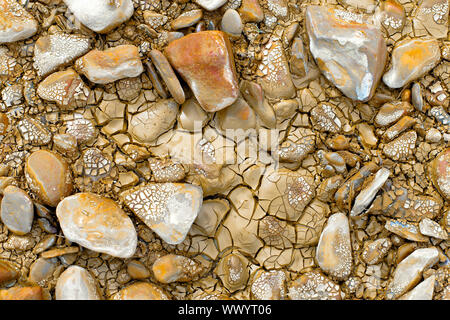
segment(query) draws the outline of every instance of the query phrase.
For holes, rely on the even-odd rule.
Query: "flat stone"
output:
[[[283,47],[280,41],[276,41],[270,40],[264,47],[262,52],[263,54],[261,62],[258,68],[263,75],[260,82],[266,96],[272,99],[290,99],[295,93],[295,89],[290,72],[288,63],[284,51]]]
[[[168,254],[157,259],[152,266],[152,270],[156,280],[162,283],[183,282],[188,282],[193,280],[202,270],[201,266],[193,260],[187,257],[179,255],[172,254]]]
[[[388,126],[394,123],[404,116],[414,111],[414,109],[408,102],[398,101],[390,102],[383,105],[379,110],[376,116],[374,121],[377,126]]]
[[[9,43],[26,39],[34,35],[38,29],[38,23],[34,17],[29,13],[15,0],[0,0],[0,43]]]
[[[157,13],[157,12],[147,10],[143,12],[144,21],[145,21],[147,25],[154,29],[157,29],[163,26],[168,21],[168,17],[165,15]]]
[[[25,175],[28,186],[39,198],[44,204],[54,207],[56,207],[60,200],[72,193],[73,188],[70,170],[65,160],[59,154],[45,150],[39,150],[34,152],[27,158],[25,166]]]
[[[383,73],[387,56],[387,50],[385,41],[380,30],[373,25],[363,22],[362,16],[354,13],[320,6],[308,6],[306,10],[306,26],[310,41],[310,50],[317,63],[319,68],[326,78],[330,81],[349,98],[360,101],[367,101],[371,99]]]
[[[419,232],[419,228],[417,223],[410,222],[402,220],[394,220],[388,219],[385,224],[385,228],[391,232],[399,236],[408,240],[420,242],[427,242],[428,238]]]
[[[420,283],[413,289],[399,298],[398,300],[432,300],[434,292],[436,277],[435,275],[432,275]]]
[[[121,290],[112,297],[112,300],[170,300],[170,299],[167,293],[156,285],[146,282],[137,282],[128,286]]]
[[[101,296],[99,295],[95,279],[93,277],[86,269],[78,266],[70,266],[60,275],[57,281],[55,289],[55,296],[56,300],[101,300]]]
[[[39,76],[44,76],[54,71],[60,67],[70,63],[77,58],[87,53],[90,47],[90,39],[86,36],[74,34],[68,34],[59,32],[61,33],[50,34],[46,36],[42,36],[36,41],[34,51],[34,62],[33,67],[36,69]]]
[[[383,76],[383,82],[391,88],[400,88],[412,81],[413,81],[421,77],[436,66],[439,62],[441,57],[439,42],[435,39],[408,39],[400,42],[395,46],[392,52],[392,66]]]
[[[209,11],[211,11],[215,10],[224,5],[227,1],[228,0],[195,0],[196,3],[205,9]]]
[[[179,81],[167,59],[159,50],[154,49],[150,52],[150,56],[154,65],[159,72],[169,91],[172,95],[175,100],[178,104],[183,104],[185,100],[185,95],[182,87]]]
[[[1,201],[1,220],[11,232],[20,235],[24,235],[31,231],[34,213],[34,207],[31,199],[26,192],[14,186],[8,186],[3,193],[3,197]]]
[[[244,99],[238,98],[232,105],[228,107],[217,112],[216,118],[221,129],[225,130],[228,129],[242,129],[244,130],[254,128],[256,127],[256,116],[253,110],[247,103]]]
[[[94,31],[100,33],[107,33],[124,22],[131,18],[134,12],[133,2],[130,0],[116,0],[112,1],[94,0],[87,2],[83,0],[63,0],[69,9],[82,24]]]
[[[319,271],[315,270],[303,274],[289,285],[288,295],[291,300],[341,300],[341,292],[339,284],[332,281]]]
[[[372,265],[380,263],[388,253],[392,246],[392,242],[387,238],[381,238],[374,241],[367,242],[364,246],[363,252],[361,254],[361,259],[369,265]]]
[[[383,148],[383,153],[388,157],[396,161],[405,161],[409,159],[412,155],[415,148],[417,137],[417,133],[414,131],[409,131],[387,144]]]
[[[196,10],[191,10],[184,13],[179,16],[174,20],[171,23],[172,29],[176,30],[189,27],[194,25],[200,21],[202,19],[203,15],[203,11],[199,9],[194,9]]]
[[[137,235],[133,224],[131,220],[127,215],[113,200],[91,193],[79,193],[65,198],[57,205],[56,212],[62,231],[67,239],[91,250],[98,252],[106,253],[112,256],[122,258],[130,258],[135,252],[137,244]]]
[[[170,244],[179,244],[184,240],[192,224],[196,218],[201,208],[203,200],[203,193],[201,188],[197,186],[185,183],[150,183],[144,186],[125,191],[120,196],[128,207],[149,227],[154,231],[166,242]]]
[[[439,239],[446,240],[448,239],[448,235],[446,231],[436,222],[428,218],[424,218],[419,224],[419,229],[421,234]]]
[[[431,267],[439,261],[439,251],[435,248],[432,247],[428,248],[417,249],[398,264],[397,268],[395,269],[392,281],[389,284],[386,290],[386,299],[395,299],[402,295],[414,287],[420,280],[424,271]]]
[[[260,5],[259,0],[242,0],[242,4],[240,8],[239,7],[239,12],[243,21],[246,22],[261,22],[264,18],[264,13]]]
[[[42,288],[38,286],[34,286],[30,287],[13,287],[8,289],[0,290],[0,300],[44,300]]]
[[[236,10],[232,9],[228,9],[224,14],[222,17],[221,24],[221,30],[233,37],[239,37],[241,34],[243,30],[243,24],[241,20],[241,18],[239,14]]]
[[[447,148],[440,153],[439,153],[437,157],[431,162],[430,173],[431,171],[431,178],[434,185],[443,197],[448,200],[450,199],[450,148]]]
[[[350,275],[352,268],[352,253],[349,224],[348,218],[342,213],[337,213],[330,216],[324,229],[323,230],[318,243],[316,251],[316,259],[321,269],[332,277],[338,280],[345,280]]]
[[[127,271],[131,278],[136,279],[144,279],[150,277],[151,274],[149,269],[141,262],[138,260],[131,260],[127,265]]]
[[[388,169],[384,168],[380,168],[375,175],[374,179],[360,192],[356,198],[352,209],[350,215],[352,216],[356,216],[362,213],[371,203],[375,197],[377,193],[381,188],[387,180],[391,173]]]
[[[75,66],[76,71],[84,75],[92,82],[99,84],[105,84],[129,77],[138,77],[144,70],[140,59],[138,47],[131,45],[119,45],[119,46],[100,51],[96,49],[91,51],[76,61]]]
[[[3,284],[15,279],[19,277],[19,273],[17,269],[13,266],[11,262],[4,260],[0,260],[0,284]]]
[[[79,251],[79,247],[77,246],[71,246],[73,247],[68,247],[52,249],[44,252],[41,255],[41,257],[48,259],[56,257],[59,257],[67,254],[71,254],[78,253]]]
[[[214,112],[222,109],[234,103],[239,94],[237,78],[231,44],[226,34],[220,31],[201,31],[203,32],[192,33],[181,38],[173,41],[167,46],[164,52],[171,64],[188,84],[202,108],[208,112]]]
[[[88,98],[91,92],[89,88],[84,83],[81,78],[73,69],[70,68],[64,71],[56,72],[46,78],[38,85],[37,92],[42,99],[54,102],[63,110],[72,109],[76,107],[82,107],[86,106]]]
[[[178,104],[172,99],[160,100],[156,103],[148,104],[147,108],[137,114],[131,115],[130,114],[128,131],[134,139],[141,143],[150,143],[157,139],[162,134],[172,128],[175,122],[179,108]]]

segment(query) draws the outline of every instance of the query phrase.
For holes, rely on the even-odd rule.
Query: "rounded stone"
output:
[[[34,213],[34,209],[32,201],[26,192],[14,186],[8,186],[3,193],[3,198],[1,202],[1,220],[11,232],[20,235],[24,235],[31,231]]]
[[[98,291],[95,279],[92,276],[87,270],[81,267],[77,266],[70,266],[60,275],[57,281],[55,289],[55,296],[56,300],[101,300],[101,297]]]
[[[141,262],[137,260],[131,260],[127,265],[127,271],[130,276],[134,279],[143,279],[148,278],[151,274],[148,268]]]
[[[25,176],[29,187],[39,198],[44,204],[54,207],[56,207],[60,200],[72,193],[73,188],[70,170],[66,162],[59,154],[44,149],[33,152],[27,159],[25,166]]]
[[[145,282],[138,282],[128,286],[120,291],[112,297],[112,300],[170,300],[168,294],[161,289],[157,286],[153,284]]]
[[[135,253],[137,244],[137,235],[133,224],[131,220],[126,214],[113,200],[91,193],[78,193],[62,200],[58,205],[56,209],[56,213],[62,230],[67,239],[91,250],[104,253],[121,258],[129,258]]]
[[[223,16],[221,22],[221,29],[228,34],[236,37],[240,35],[242,33],[243,29],[243,25],[239,14],[236,10],[232,9],[228,9]]]
[[[191,98],[183,103],[179,117],[180,125],[181,123],[182,128],[191,131],[200,131],[206,123],[208,119],[208,115],[200,106],[194,98]]]
[[[192,280],[202,270],[200,266],[193,260],[187,257],[182,256],[178,255],[170,254],[164,256],[157,259],[153,265],[152,269],[156,280],[162,283],[181,282],[187,282]]]

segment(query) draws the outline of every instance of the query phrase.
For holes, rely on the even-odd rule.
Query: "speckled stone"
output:
[[[201,31],[203,32],[192,33],[179,39],[172,41],[166,48],[164,52],[171,64],[188,84],[193,92],[197,100],[204,110],[208,112],[213,112],[218,111],[234,103],[239,94],[239,90],[231,45],[226,34],[220,31]]]
[[[170,23],[172,27],[175,31],[176,30],[189,27],[194,25],[202,19],[203,15],[203,11],[199,9],[194,9],[196,10],[191,10],[183,13]]]
[[[197,186],[185,183],[150,183],[150,184],[123,192],[120,196],[124,202],[141,220],[161,237],[166,242],[170,244],[179,244],[184,240],[199,212],[203,201],[203,193],[201,188]]]
[[[291,300],[341,300],[341,292],[339,284],[332,281],[319,271],[315,270],[301,275],[298,279],[290,283],[288,291],[288,295]]]
[[[242,4],[239,10],[239,12],[241,16],[243,21],[248,22],[261,22],[264,18],[264,13],[260,5],[259,0],[242,0]]]
[[[14,186],[8,186],[3,193],[3,197],[1,201],[1,214],[0,216],[2,221],[11,232],[20,235],[28,234],[31,230],[34,214],[34,209],[32,201],[26,192]]]
[[[450,148],[447,148],[440,153],[431,163],[431,178],[434,185],[445,199],[450,200]]]
[[[38,29],[38,23],[34,17],[29,13],[15,0],[0,0],[0,43],[9,43],[26,39],[34,35]]]
[[[113,200],[91,193],[79,193],[65,198],[57,205],[56,212],[62,231],[67,239],[91,250],[109,254],[116,257],[123,258],[130,258],[135,252],[137,244],[137,234],[131,220],[126,214]]]
[[[342,213],[337,213],[330,216],[324,229],[323,230],[319,240],[316,251],[316,257],[318,264],[323,271],[332,277],[338,280],[345,280],[351,273],[353,264],[352,261],[352,253],[349,224],[348,218]]]
[[[169,254],[159,258],[156,260],[152,267],[152,270],[156,280],[162,283],[183,282],[187,282],[192,281],[194,277],[198,275],[202,270],[198,263],[191,259],[180,255]]]
[[[45,150],[39,150],[34,152],[27,158],[25,166],[25,176],[29,187],[39,198],[44,204],[54,207],[56,207],[60,200],[72,193],[73,188],[70,170],[65,160],[57,153]]]
[[[55,289],[55,296],[56,300],[101,300],[101,296],[98,292],[97,286],[95,280],[89,272],[85,269],[81,267],[77,266],[70,266],[60,275],[57,281]]]
[[[385,41],[380,30],[373,25],[365,23],[360,15],[341,10],[334,9],[323,6],[308,6],[306,12],[306,26],[310,41],[310,50],[317,63],[319,68],[324,75],[329,80],[348,97],[354,100],[365,101],[371,99],[383,73],[387,57],[387,50]]]
[[[239,14],[236,10],[232,9],[228,9],[224,14],[222,17],[221,24],[221,30],[234,37],[236,37],[240,36],[243,30],[243,26],[240,15]]]

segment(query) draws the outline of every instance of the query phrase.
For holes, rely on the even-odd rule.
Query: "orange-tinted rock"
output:
[[[102,84],[110,83],[120,79],[139,76],[143,71],[143,66],[140,59],[138,47],[131,45],[121,45],[119,46],[100,51],[96,49],[91,51],[76,61],[75,67],[78,72],[83,74],[91,81],[95,83]]]
[[[144,282],[138,282],[128,286],[120,291],[112,297],[112,300],[170,300],[167,293],[157,286],[150,283]]]
[[[55,207],[63,198],[71,194],[73,188],[71,180],[71,174],[68,166],[66,162],[59,154],[45,150],[39,150],[32,153],[27,159],[25,167],[25,176],[29,187],[40,199],[44,204]]]
[[[259,3],[259,0],[243,0],[239,12],[243,21],[246,22],[261,22],[264,18],[264,13]]]
[[[441,55],[439,46],[439,42],[435,39],[407,39],[397,44],[392,53],[392,67],[383,75],[383,82],[391,88],[400,88],[408,83],[421,77],[436,66],[439,63]]]
[[[7,131],[9,126],[9,121],[8,116],[4,113],[0,113],[0,135],[4,135]]]
[[[239,94],[239,90],[231,45],[226,34],[220,31],[201,31],[203,32],[192,33],[179,39],[173,41],[165,48],[165,53],[171,64],[179,73],[188,84],[192,90],[199,103],[205,111],[214,112],[222,109],[234,103]]]
[[[29,13],[15,0],[0,0],[0,43],[8,43],[26,39],[34,35],[37,31],[38,27],[38,23],[33,16]]]
[[[329,80],[348,97],[354,100],[365,101],[369,100],[373,95],[384,70],[387,56],[386,44],[381,32],[378,28],[373,25],[365,23],[360,15],[346,11],[320,6],[308,6],[306,13],[306,25],[310,41],[310,50],[324,76]]]
[[[431,176],[433,183],[445,199],[450,200],[450,148],[448,148],[443,151],[435,158],[431,164]]]
[[[0,284],[2,284],[11,280],[16,279],[19,275],[19,274],[16,269],[12,266],[10,262],[6,261],[0,261]]]
[[[1,290],[0,291],[0,300],[44,300],[42,288],[38,286],[33,286],[35,287],[13,287],[9,289]]]
[[[62,200],[58,205],[56,212],[62,231],[67,239],[91,250],[108,254],[116,257],[125,258],[131,257],[135,252],[137,244],[137,235],[133,224],[131,220],[127,215],[113,200],[91,193],[78,193]]]
[[[190,281],[202,271],[202,268],[193,260],[187,257],[172,254],[168,254],[156,260],[152,268],[155,277],[158,281],[162,283],[181,282],[186,282]]]

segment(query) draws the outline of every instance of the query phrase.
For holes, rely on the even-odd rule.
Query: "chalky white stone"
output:
[[[179,244],[184,240],[193,223],[201,209],[203,198],[203,192],[201,188],[192,184],[182,183],[150,183],[150,184],[126,191],[120,195],[124,202],[139,218],[165,241],[169,244]]]
[[[350,236],[349,221],[345,214],[341,213],[336,213],[330,216],[324,229],[323,230],[318,243],[316,251],[316,259],[321,269],[332,277],[338,280],[345,280],[350,275],[352,268],[352,253]]]
[[[419,229],[421,234],[428,236],[444,240],[448,240],[448,235],[446,231],[436,222],[428,218],[424,218],[419,224]]]
[[[386,299],[394,299],[400,296],[409,290],[420,281],[423,272],[439,261],[439,252],[436,248],[432,247],[430,248],[425,248],[417,249],[403,260],[399,263],[394,273],[393,279],[388,286],[386,293]]]
[[[69,9],[82,24],[94,31],[100,33],[105,33],[110,31],[122,23],[128,20],[132,16],[134,11],[133,2],[130,0],[114,0],[110,1],[102,0],[63,0]]]
[[[203,7],[205,9],[209,11],[212,11],[217,9],[223,5],[228,1],[226,0],[196,0],[196,3]]]
[[[413,289],[399,298],[399,300],[432,300],[434,291],[436,275],[432,275],[420,283]]]
[[[364,22],[362,16],[354,13],[320,6],[308,6],[306,12],[306,26],[310,41],[310,50],[324,76],[330,81],[348,97],[354,100],[365,101],[369,100],[373,95],[381,77],[386,62],[387,54],[386,44],[381,32],[378,28],[373,25]]]
[[[65,198],[57,205],[56,214],[65,237],[69,240],[94,251],[105,253],[115,257],[124,258],[130,258],[136,250],[137,242],[137,233],[131,220],[127,215],[113,200],[91,193],[79,193]]]
[[[55,289],[55,296],[56,300],[102,300],[97,290],[95,280],[89,272],[85,269],[81,267],[77,266],[70,266],[60,275],[57,281]]]
[[[26,39],[34,35],[37,31],[38,27],[38,23],[34,17],[29,13],[18,3],[14,0],[0,0],[0,43],[9,43]]]
[[[365,208],[367,208],[374,198],[377,193],[381,188],[384,184],[388,178],[390,174],[390,170],[384,168],[380,168],[375,175],[374,180],[365,187],[359,194],[356,198],[354,205],[351,211],[351,216],[356,216],[360,214]]]

